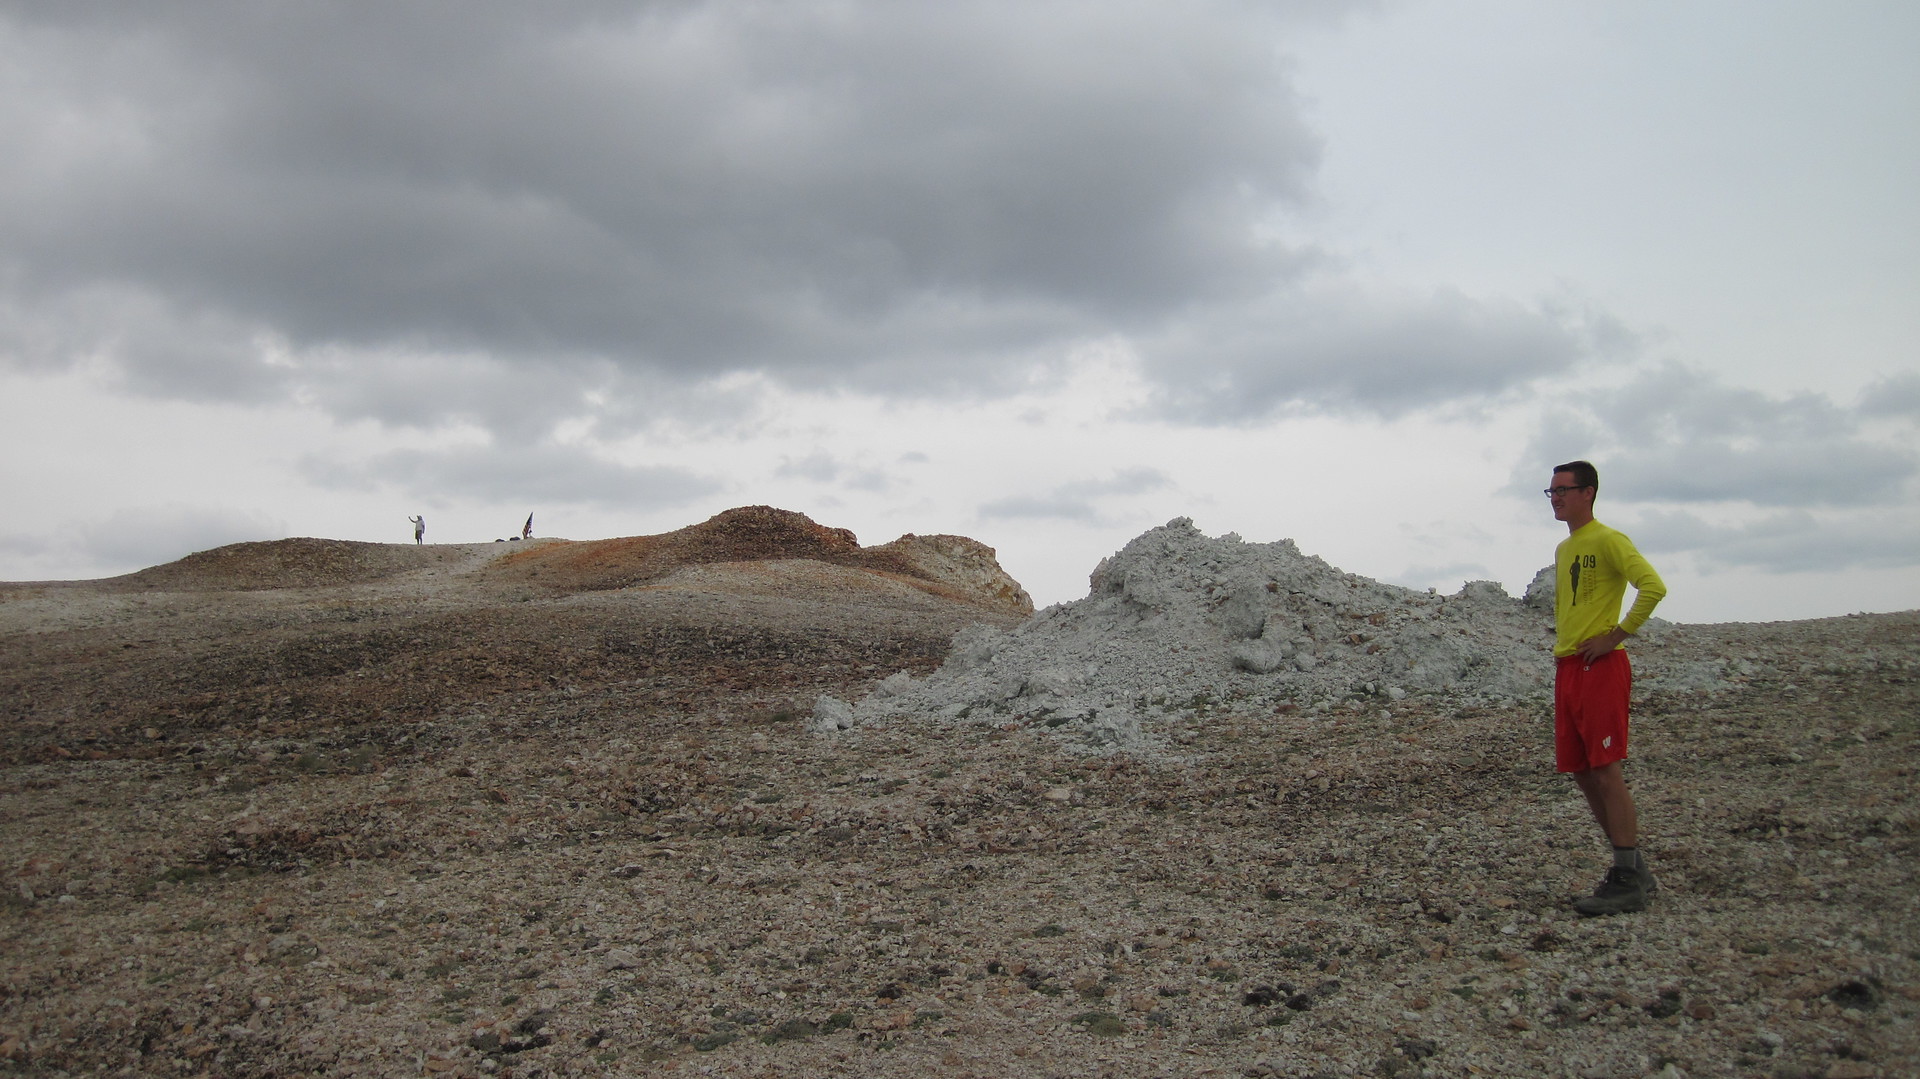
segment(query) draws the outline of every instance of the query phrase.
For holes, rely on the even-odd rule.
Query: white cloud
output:
[[[1500,299],[1477,299],[1447,288],[1423,295],[1356,286],[1353,282],[1319,282],[1287,288],[1237,310],[1204,309],[1142,346],[1156,388],[1148,409],[1158,415],[1201,423],[1258,421],[1293,403],[1394,415],[1474,397],[1490,397],[1530,381],[1562,372],[1594,352],[1593,334],[1564,313]]]
[[[519,446],[490,444],[429,449],[396,449],[363,460],[344,462],[311,456],[300,465],[306,478],[323,487],[350,488],[386,487],[425,500],[470,499],[540,507],[559,503],[609,507],[638,512],[686,504],[722,488],[718,481],[678,466],[634,466],[608,461],[575,447],[541,444]]]
[[[1107,523],[1099,504],[1115,499],[1161,490],[1170,486],[1170,479],[1158,469],[1139,467],[1119,471],[1104,479],[1084,479],[1063,484],[1044,494],[1011,495],[984,503],[978,510],[980,518],[987,520],[1029,519],[1055,519],[1086,524]]]
[[[1840,406],[1821,393],[1774,395],[1738,386],[1698,369],[1666,365],[1633,372],[1618,384],[1566,389],[1537,430],[1508,488],[1518,497],[1535,499],[1553,465],[1572,459],[1590,459],[1600,470],[1601,494],[1595,510],[1608,524],[1625,525],[1648,552],[1687,553],[1705,574],[1743,567],[1778,574],[1920,566],[1920,514],[1913,510],[1920,460],[1909,441],[1874,433],[1864,419],[1869,406]]]
[[[58,532],[0,534],[0,548],[26,565],[56,558],[61,565],[91,567],[98,573],[118,573],[172,561],[191,553],[233,543],[285,538],[287,524],[266,514],[218,506],[171,504],[127,506],[102,514],[60,524]]]
[[[1864,430],[1859,410],[1838,406],[1822,394],[1773,395],[1734,385],[1702,370],[1667,364],[1639,372],[1622,384],[1559,387],[1558,406],[1542,423],[1524,463],[1516,467],[1515,490],[1537,489],[1546,470],[1563,461],[1585,457],[1601,469],[1603,500],[1678,503],[1740,503],[1769,507],[1832,507],[1889,505],[1905,499],[1920,468],[1920,456],[1908,445],[1878,438]]]
[[[856,490],[883,492],[894,486],[896,480],[883,470],[864,467],[841,461],[823,450],[816,450],[801,457],[786,457],[774,471],[775,477],[807,479],[820,484],[837,485]]]
[[[1715,522],[1702,513],[1680,510],[1642,512],[1634,530],[1635,542],[1650,553],[1688,552],[1704,574],[1757,569],[1775,573],[1898,568],[1920,566],[1920,515],[1908,510],[1888,510],[1852,515],[1837,521],[1803,510],[1772,512],[1754,519],[1734,522]]]
[[[1874,417],[1890,417],[1920,422],[1920,373],[1907,372],[1901,374],[1879,378],[1861,393],[1858,411],[1864,415]]]

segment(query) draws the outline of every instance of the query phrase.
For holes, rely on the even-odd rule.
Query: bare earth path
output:
[[[1452,710],[1415,696],[1386,713],[1357,701],[1328,715],[1241,713],[1228,701],[1181,722],[1165,755],[1093,757],[1065,751],[1044,725],[895,724],[815,737],[803,720],[819,692],[850,694],[897,669],[930,670],[960,625],[1019,618],[859,566],[792,558],[683,567],[636,586],[578,592],[487,571],[495,552],[445,548],[446,557],[293,589],[0,587],[0,842],[9,879],[0,900],[0,1073],[27,1075],[1241,1075],[1902,1076],[1920,1069],[1916,803],[1920,616],[1910,613],[1767,625],[1675,628],[1663,648],[1720,657],[1765,655],[1774,674],[1728,691],[1642,699],[1632,773],[1663,894],[1645,915],[1581,922],[1565,906],[1598,877],[1602,847],[1572,787],[1554,774],[1539,708]]]

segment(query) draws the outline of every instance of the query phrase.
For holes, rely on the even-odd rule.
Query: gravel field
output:
[[[1726,676],[1639,694],[1631,775],[1660,895],[1641,915],[1581,921],[1566,906],[1601,876],[1606,848],[1571,782],[1553,774],[1547,705],[1430,694],[1227,693],[1145,714],[1137,747],[1096,753],[1018,696],[984,718],[895,712],[829,736],[808,729],[821,694],[857,702],[887,675],[933,673],[964,626],[1020,626],[1024,593],[953,536],[867,549],[794,515],[756,509],[630,548],[566,543],[414,547],[308,541],[226,548],[115,581],[0,585],[0,845],[10,879],[0,897],[0,1075],[398,1076],[1654,1076],[1893,1077],[1920,1074],[1920,913],[1916,913],[1920,612],[1753,625],[1671,626],[1645,661]]]

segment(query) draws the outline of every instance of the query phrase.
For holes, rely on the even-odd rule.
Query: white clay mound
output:
[[[1298,550],[1290,540],[1249,544],[1233,534],[1211,539],[1180,517],[1139,536],[1094,569],[1087,598],[1045,609],[1008,632],[978,625],[961,633],[945,666],[920,681],[902,672],[884,681],[849,713],[815,721],[822,731],[908,714],[994,722],[1042,722],[1097,748],[1149,748],[1159,721],[1228,706],[1242,711],[1287,706],[1319,711],[1357,700],[1386,709],[1410,697],[1441,698],[1464,706],[1546,698],[1552,674],[1551,576],[1529,588],[1526,600],[1514,599],[1494,582],[1472,582],[1450,597],[1404,588],[1346,573]],[[1695,689],[1718,681],[1719,671],[1676,671]],[[1656,639],[1665,623],[1653,623],[1642,634],[1642,646]]]

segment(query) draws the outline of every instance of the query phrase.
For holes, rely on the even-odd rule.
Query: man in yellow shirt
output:
[[[1627,750],[1631,668],[1622,644],[1641,628],[1667,589],[1627,536],[1593,519],[1598,486],[1597,469],[1584,460],[1556,466],[1547,492],[1557,520],[1567,523],[1569,536],[1556,547],[1555,623],[1556,627],[1555,733],[1557,770],[1571,774],[1613,848],[1614,864],[1596,891],[1573,904],[1580,914],[1591,916],[1644,910],[1657,885],[1638,848],[1637,809],[1622,772]],[[1627,584],[1637,590],[1634,603],[1624,620],[1619,615]]]

